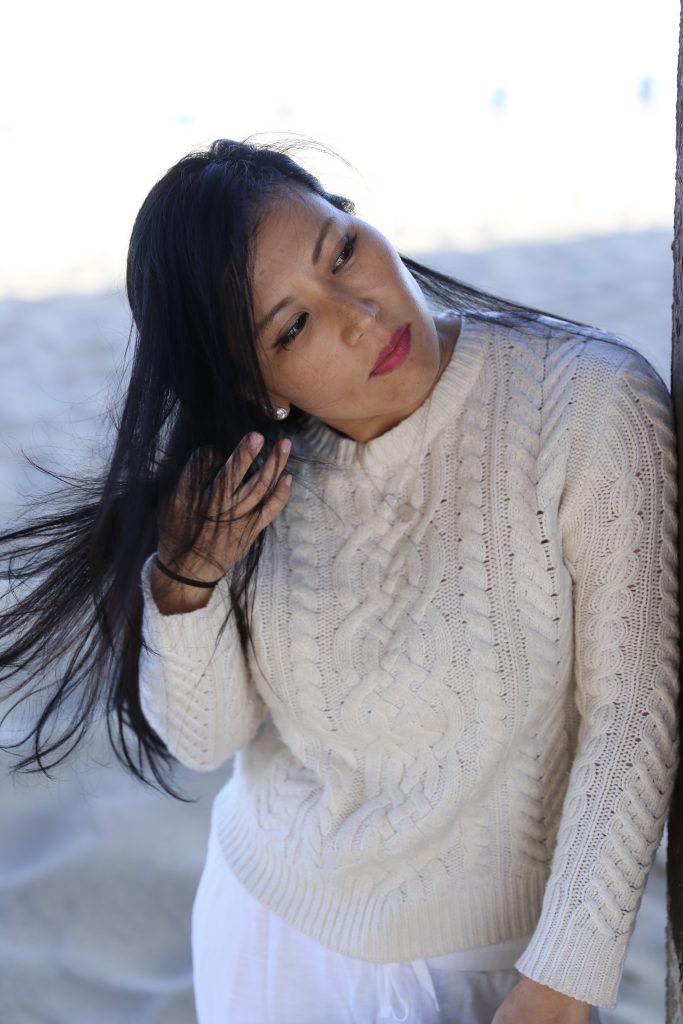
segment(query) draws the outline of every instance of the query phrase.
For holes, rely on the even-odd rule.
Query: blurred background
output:
[[[679,6],[675,0],[575,0],[571,5],[537,0],[486,0],[462,6],[427,0],[417,5],[358,2],[237,5],[196,0],[190,7],[173,2],[25,2],[4,12],[0,72],[0,518],[5,523],[46,483],[22,458],[22,448],[51,468],[78,468],[99,457],[109,429],[106,413],[122,369],[130,322],[122,288],[128,238],[137,209],[155,180],[186,151],[220,137],[304,135],[330,146],[343,160],[312,152],[303,161],[331,187],[354,198],[361,216],[381,229],[398,249],[494,293],[614,331],[642,351],[670,386],[672,242],[675,159],[675,99]],[[206,777],[179,772],[179,782],[196,803],[180,805],[132,781],[111,760],[104,737],[95,730],[91,744],[49,781],[8,777],[5,757],[0,784],[0,990],[4,1024],[119,1024],[190,1024],[193,1020],[188,914],[204,856],[211,797],[227,777],[225,769]],[[643,902],[616,1009],[605,1014],[608,1024],[657,1024],[664,1019],[664,849],[660,850]]]

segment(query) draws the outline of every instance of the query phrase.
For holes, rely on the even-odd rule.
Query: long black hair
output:
[[[270,198],[293,188],[307,189],[348,213],[355,211],[352,201],[329,192],[290,155],[302,143],[293,141],[268,146],[222,139],[179,160],[153,187],[136,217],[129,246],[126,287],[132,315],[129,383],[116,420],[116,437],[109,463],[97,477],[59,478],[57,488],[26,511],[20,524],[0,535],[0,565],[8,586],[0,621],[0,697],[13,715],[24,704],[32,718],[20,739],[1,748],[16,753],[15,771],[50,771],[77,746],[94,720],[104,716],[116,756],[137,776],[177,796],[170,781],[173,759],[140,710],[138,679],[143,603],[140,582],[141,567],[157,545],[159,516],[191,454],[203,448],[191,487],[192,503],[181,539],[183,551],[189,551],[209,516],[205,485],[250,429],[263,433],[266,442],[251,471],[260,469],[271,444],[302,429],[305,413],[293,406],[285,425],[267,414],[269,399],[257,358],[250,278],[253,239]],[[435,310],[466,310],[470,318],[497,311],[500,322],[517,327],[543,313],[479,290],[400,255]],[[243,645],[251,642],[251,598],[266,531],[260,532],[232,580],[228,616],[234,613]],[[272,480],[268,492],[250,514],[257,515],[278,481]],[[295,459],[288,468],[296,476]]]

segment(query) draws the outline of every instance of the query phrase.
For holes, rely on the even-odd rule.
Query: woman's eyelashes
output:
[[[338,269],[338,261],[346,254],[342,264],[342,266],[348,262],[353,254],[357,237],[357,235],[349,236],[347,235],[345,239],[345,243],[334,264],[334,270]]]
[[[308,314],[301,313],[286,333],[277,340],[276,345],[286,349],[294,340],[298,333],[302,330],[307,318]]]
[[[304,327],[309,315],[305,313],[301,313],[287,331],[276,340],[276,347],[287,349]],[[344,240],[344,244],[336,258],[333,265],[333,273],[347,264],[353,255],[357,238],[357,233],[351,236],[347,235]]]

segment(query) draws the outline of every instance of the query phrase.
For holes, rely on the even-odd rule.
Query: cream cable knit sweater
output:
[[[255,651],[243,654],[233,617],[216,644],[227,598],[227,579],[202,611],[162,617],[150,596],[148,562],[143,573],[145,650],[141,657],[141,697],[145,716],[180,762],[198,770],[213,769],[235,754],[234,774],[215,801],[213,824],[230,868],[253,895],[292,925],[340,954],[382,962],[436,956],[534,933],[516,967],[530,978],[593,1004],[613,1007],[635,914],[665,820],[677,757],[676,693],[678,668],[675,455],[671,401],[662,381],[644,358],[601,331],[572,332],[548,317],[529,330],[506,329],[494,316],[467,317],[450,361],[428,400],[401,424],[367,444],[356,443],[310,418],[294,449],[328,464],[299,466],[288,505],[267,537],[254,610]]]

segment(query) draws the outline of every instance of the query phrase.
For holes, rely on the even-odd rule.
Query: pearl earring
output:
[[[274,416],[277,420],[284,420],[289,414],[289,410],[285,408],[281,407],[270,408],[264,405],[264,410],[270,415]]]

